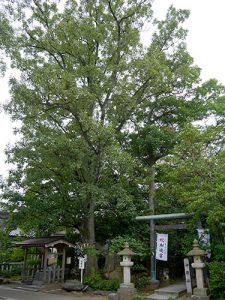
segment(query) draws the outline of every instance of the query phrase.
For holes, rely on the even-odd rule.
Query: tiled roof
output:
[[[61,237],[59,236],[51,236],[49,237],[34,238],[26,240],[25,240],[21,242],[16,242],[15,245],[19,247],[42,247],[46,248],[50,247],[54,247],[61,244],[68,247],[75,247],[75,245],[65,240]]]

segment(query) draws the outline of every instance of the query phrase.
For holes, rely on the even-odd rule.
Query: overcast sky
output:
[[[156,17],[160,19],[164,17],[169,6],[173,5],[178,8],[185,8],[190,9],[191,13],[189,20],[185,23],[185,27],[189,30],[187,41],[188,50],[194,58],[195,62],[202,70],[202,77],[205,81],[210,78],[216,78],[221,83],[225,84],[225,20],[224,16],[225,8],[225,0],[155,0],[153,6]],[[2,113],[1,112],[0,117],[0,175],[6,176],[8,167],[4,162],[5,159],[4,150],[8,143],[12,143],[15,139],[13,135],[13,126],[8,116]],[[7,86],[8,77],[4,78],[0,78],[0,103],[6,102],[9,97]]]

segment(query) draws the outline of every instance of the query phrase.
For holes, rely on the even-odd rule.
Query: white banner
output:
[[[85,258],[83,257],[78,257],[79,263],[79,269],[81,269],[81,270],[85,268]]]
[[[156,255],[156,259],[158,260],[167,261],[168,257],[168,234],[158,234],[157,232],[157,238]]]
[[[210,237],[209,230],[207,229],[197,229],[199,240],[201,245],[205,248],[208,259],[209,258],[211,257],[210,242]]]

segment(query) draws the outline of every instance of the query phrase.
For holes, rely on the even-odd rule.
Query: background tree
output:
[[[2,7],[1,24],[10,35],[10,40],[1,39],[2,46],[11,58],[12,66],[20,71],[20,77],[10,79],[11,93],[11,100],[6,109],[14,119],[21,121],[21,140],[12,148],[8,150],[8,160],[16,166],[11,172],[5,186],[4,198],[8,200],[8,207],[12,212],[16,210],[15,218],[28,230],[33,229],[39,233],[53,232],[57,227],[78,228],[84,241],[94,245],[96,238],[96,218],[99,232],[103,226],[125,224],[137,213],[146,211],[148,202],[150,210],[154,213],[154,167],[156,162],[169,154],[178,141],[180,132],[186,123],[203,116],[209,96],[214,99],[219,96],[198,91],[200,69],[193,65],[193,60],[186,50],[185,40],[186,31],[180,26],[188,16],[188,11],[170,8],[164,22],[152,21],[151,0],[135,0],[131,2],[126,0],[78,1],[68,1],[63,9],[53,1],[30,1],[22,0]],[[145,49],[140,40],[140,32],[146,20],[152,24],[151,44]],[[113,228],[104,238],[114,236],[117,232]]]
[[[203,226],[209,226],[214,240],[221,240],[221,234],[220,223],[224,222],[224,169],[225,160],[224,143],[224,125],[218,126],[211,125],[206,128],[198,128],[190,125],[180,134],[180,144],[174,148],[174,152],[163,161],[158,167],[160,185],[157,191],[158,196],[161,200],[158,210],[163,211],[169,211],[172,207],[178,211],[182,210],[192,212],[196,212],[196,219],[203,219]]]

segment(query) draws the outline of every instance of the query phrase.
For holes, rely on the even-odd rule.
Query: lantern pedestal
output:
[[[129,300],[133,298],[137,293],[136,289],[134,287],[130,287],[126,286],[127,287],[120,287],[117,292],[118,298],[118,300]]]
[[[192,300],[208,300],[210,299],[209,292],[207,288],[194,288],[193,293],[193,295],[191,297]]]

